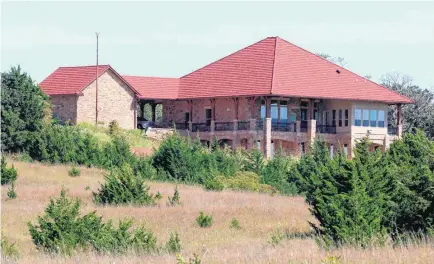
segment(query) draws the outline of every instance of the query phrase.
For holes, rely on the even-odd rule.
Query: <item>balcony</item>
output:
[[[192,123],[192,132],[207,132],[211,131],[211,128],[209,124],[205,123]]]
[[[327,125],[318,125],[316,126],[316,130],[318,133],[327,134],[336,134],[336,128],[335,126]]]
[[[292,122],[290,123],[272,123],[272,131],[276,131],[291,132],[296,132],[296,124]]]
[[[300,132],[307,132],[308,130],[308,122],[307,120],[303,120],[301,121],[300,122]]]
[[[215,122],[215,131],[233,131],[234,129],[234,122]]]
[[[250,130],[250,121],[238,121],[237,124],[237,130],[240,131]]]

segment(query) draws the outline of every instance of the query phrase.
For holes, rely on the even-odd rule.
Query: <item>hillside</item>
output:
[[[302,197],[271,196],[264,194],[228,191],[218,192],[206,192],[200,186],[179,185],[182,206],[172,207],[166,206],[167,196],[173,194],[175,184],[150,182],[152,192],[160,191],[163,196],[157,207],[97,207],[92,201],[92,190],[96,191],[103,180],[104,170],[81,168],[81,177],[68,177],[69,166],[48,166],[37,163],[26,163],[7,160],[17,168],[19,176],[16,185],[18,198],[14,200],[7,200],[7,186],[2,186],[2,233],[12,242],[16,243],[21,255],[19,263],[90,263],[177,263],[175,254],[162,253],[150,256],[102,256],[91,253],[84,253],[68,258],[58,256],[52,257],[37,251],[31,240],[26,223],[31,220],[34,224],[38,214],[41,216],[51,196],[58,197],[62,186],[66,188],[71,196],[78,198],[82,201],[82,212],[89,212],[95,210],[106,219],[133,218],[136,225],[143,224],[156,234],[159,244],[165,244],[171,231],[178,231],[182,246],[182,254],[186,260],[196,252],[202,259],[202,263],[289,263],[319,263],[330,260],[336,257],[340,259],[338,263],[430,263],[434,256],[434,247],[427,245],[391,248],[387,247],[368,250],[353,249],[344,247],[334,251],[326,252],[320,249],[312,238],[283,238],[276,246],[270,245],[271,237],[279,238],[278,234],[287,231],[293,234],[298,234],[309,231],[308,221],[314,221]],[[199,214],[199,210],[214,216],[214,224],[209,228],[199,228],[194,220]],[[233,217],[238,219],[241,226],[240,230],[228,228]]]

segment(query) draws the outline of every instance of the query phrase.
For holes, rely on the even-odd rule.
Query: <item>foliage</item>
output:
[[[265,166],[265,160],[263,154],[259,149],[255,148],[247,152],[247,157],[244,162],[243,167],[244,171],[250,171],[256,173],[257,175],[261,175],[263,170]]]
[[[237,229],[237,230],[241,229],[241,227],[237,218],[233,218],[231,221],[230,226],[231,229]]]
[[[19,258],[20,255],[15,243],[10,243],[8,239],[4,236],[2,234],[1,241],[1,252],[2,256],[7,258],[8,259],[15,259]]]
[[[90,247],[94,250],[101,252],[123,253],[132,250],[139,252],[148,252],[156,249],[156,239],[153,233],[147,231],[141,227],[130,231],[132,224],[132,220],[120,220],[118,229],[114,227],[111,220],[104,224],[102,217],[98,216],[94,212],[81,216],[80,213],[80,201],[68,198],[65,190],[62,190],[59,198],[55,200],[51,199],[49,204],[45,210],[45,216],[38,216],[38,221],[39,225],[34,225],[29,222],[28,225],[32,239],[38,249],[45,251],[71,255],[78,250],[86,250]]]
[[[166,244],[166,249],[168,252],[175,253],[180,252],[182,248],[178,233],[176,232],[174,233],[170,233],[170,237],[167,243]]]
[[[14,182],[17,178],[17,171],[14,167],[13,165],[9,169],[7,166],[6,159],[4,155],[2,155],[1,160],[1,185],[10,184],[8,183]]]
[[[147,205],[155,205],[156,199],[154,195],[149,192],[149,186],[144,184],[144,179],[134,176],[132,169],[127,163],[118,168],[113,168],[108,175],[105,176],[105,183],[101,185],[99,191],[93,194],[95,203],[100,204],[124,204]]]
[[[218,191],[222,191],[224,188],[224,186],[222,182],[217,179],[217,177],[214,177],[207,179],[204,184],[204,188],[207,190]]]
[[[213,217],[210,215],[206,215],[201,211],[199,216],[196,219],[197,224],[201,227],[203,228],[210,227],[212,225],[213,221]]]
[[[244,171],[246,172],[239,171],[233,176],[228,177],[222,176],[218,176],[214,179],[221,183],[225,188],[237,190],[251,191],[271,193],[275,193],[275,189],[271,186],[266,184],[260,184],[260,178],[256,173]]]
[[[15,199],[17,196],[15,189],[15,185],[13,181],[11,184],[11,185],[8,190],[7,195],[9,199]]]
[[[174,193],[173,197],[168,196],[168,205],[171,206],[182,205],[182,203],[180,201],[180,197],[178,187],[178,185],[176,185],[174,192]]]
[[[155,179],[156,175],[156,171],[154,167],[152,165],[152,159],[143,157],[135,157],[132,162],[132,166],[134,174],[135,175],[143,179],[150,180]]]
[[[403,124],[403,128],[405,132],[411,132],[416,128],[422,129],[430,139],[434,139],[434,91],[422,88],[414,84],[413,83],[410,77],[396,73],[390,73],[382,76],[382,85],[390,89],[408,97],[415,102],[412,104],[407,104],[402,106],[402,113],[405,121]],[[396,108],[392,106],[389,108],[388,123],[391,124],[396,124]]]
[[[189,258],[189,262],[185,261],[181,254],[176,254],[177,264],[201,264],[201,260],[198,255],[199,254],[194,253],[193,256],[193,258]]]
[[[74,166],[68,171],[69,176],[74,177],[80,176],[81,174],[81,173],[80,169]]]
[[[1,147],[2,151],[14,152],[25,151],[44,125],[44,118],[48,109],[50,108],[48,98],[35,83],[27,73],[22,72],[21,68],[19,67],[13,67],[7,72],[1,73]]]
[[[109,123],[109,135],[114,136],[119,134],[120,130],[119,123],[115,120],[114,120]]]
[[[294,182],[288,182],[288,176],[290,169],[291,171],[292,162],[290,158],[279,153],[274,156],[272,160],[267,163],[262,170],[261,174],[261,182],[272,186],[278,190],[280,194],[287,195],[294,195],[298,194],[298,190]]]
[[[386,231],[382,221],[384,216],[387,212],[387,199],[386,195],[388,183],[388,179],[384,177],[381,155],[377,152],[372,153],[368,152],[369,142],[365,139],[357,145],[355,160],[348,160],[342,155],[336,155],[334,159],[330,159],[325,143],[321,141],[317,141],[311,153],[302,157],[298,166],[299,175],[302,183],[301,187],[306,193],[306,200],[311,207],[311,211],[317,220],[319,224],[311,224],[318,233],[322,235],[322,239],[326,246],[332,246],[344,243],[356,244],[362,246],[369,246],[375,238],[380,240],[374,242],[380,242]]]
[[[403,139],[393,143],[385,156],[388,177],[392,179],[390,193],[392,204],[392,211],[387,220],[387,226],[392,229],[394,233],[407,232],[417,232],[421,231],[425,232],[434,225],[434,142],[429,140],[422,131],[418,130],[415,134],[409,133],[404,134]]]

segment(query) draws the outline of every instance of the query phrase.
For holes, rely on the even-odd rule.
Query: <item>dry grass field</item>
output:
[[[279,230],[289,230],[293,232],[305,232],[309,230],[308,221],[314,221],[302,197],[291,197],[273,196],[262,194],[227,191],[219,192],[208,192],[197,186],[179,185],[182,206],[166,207],[167,196],[173,194],[175,184],[150,182],[152,192],[160,191],[164,196],[157,207],[98,207],[92,203],[92,190],[96,190],[103,179],[104,170],[81,168],[81,177],[68,177],[69,166],[48,166],[36,163],[25,163],[8,160],[9,164],[13,164],[18,169],[19,177],[16,183],[18,198],[14,200],[7,200],[7,187],[2,185],[1,202],[1,231],[10,241],[16,243],[21,255],[17,263],[141,263],[177,263],[175,254],[110,256],[91,253],[83,253],[70,257],[51,256],[37,251],[31,240],[26,223],[30,221],[35,222],[37,215],[42,215],[50,197],[59,195],[62,185],[68,190],[69,195],[81,199],[83,213],[95,210],[106,219],[134,218],[135,225],[143,225],[154,232],[162,245],[167,242],[171,231],[178,231],[182,246],[182,254],[185,260],[197,253],[204,264],[213,263],[329,263],[333,256],[340,260],[332,263],[434,263],[434,246],[432,241],[406,247],[394,247],[390,246],[365,250],[344,247],[333,251],[325,251],[319,248],[313,239],[286,239],[276,246],[269,244],[271,236]],[[194,220],[200,211],[213,215],[214,223],[210,228],[199,228]],[[238,219],[242,228],[238,230],[228,228],[233,217]],[[86,186],[90,186],[90,190],[85,190]]]

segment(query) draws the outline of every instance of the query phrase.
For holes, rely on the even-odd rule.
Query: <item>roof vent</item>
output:
[[[338,70],[337,68],[336,73],[340,74],[339,68]]]

